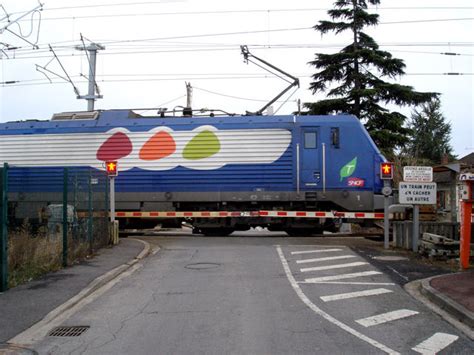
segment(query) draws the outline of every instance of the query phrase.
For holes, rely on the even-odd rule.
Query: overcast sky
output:
[[[44,0],[43,11],[26,16],[18,25],[13,24],[0,34],[0,110],[0,122],[35,118],[48,119],[56,112],[86,110],[85,100],[78,100],[70,83],[48,74],[53,83],[36,70],[36,65],[45,66],[51,71],[66,76],[48,48],[50,43],[81,95],[88,93],[86,79],[80,74],[88,74],[88,63],[83,51],[76,50],[82,33],[86,45],[92,41],[106,46],[98,55],[97,82],[104,97],[96,102],[97,109],[166,107],[170,109],[186,103],[185,80],[194,86],[193,108],[211,108],[239,114],[259,109],[286,87],[287,83],[252,64],[244,64],[239,45],[248,45],[251,52],[300,79],[301,88],[273,106],[277,114],[289,114],[297,109],[296,99],[306,102],[324,98],[323,94],[313,95],[308,89],[311,75],[316,70],[308,65],[316,52],[333,53],[349,42],[351,34],[322,36],[310,28],[322,20],[328,19],[326,11],[332,7],[333,0],[294,0],[290,2],[279,0],[241,0],[234,2],[211,0],[170,0],[154,1],[100,0]],[[474,151],[473,72],[474,43],[472,39],[474,16],[473,0],[382,0],[381,6],[371,9],[380,15],[380,25],[368,31],[384,50],[405,61],[407,74],[397,81],[402,84],[410,85],[419,91],[433,91],[441,93],[442,108],[446,118],[452,125],[452,144],[459,157]],[[0,0],[0,30],[8,24],[5,11],[11,21],[39,4],[34,0]],[[410,115],[411,109],[404,108],[402,112]],[[458,54],[449,56],[441,54],[446,52]],[[39,49],[32,50],[36,42]]]

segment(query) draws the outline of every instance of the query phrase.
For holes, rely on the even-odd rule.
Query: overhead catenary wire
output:
[[[154,41],[159,41],[175,39],[181,39],[198,38],[209,37],[228,36],[250,34],[262,33],[281,32],[293,31],[314,30],[313,27],[298,27],[296,28],[266,29],[267,30],[253,30],[243,31],[227,32],[215,33],[201,34],[185,35],[177,36],[163,37],[140,39],[101,41],[102,44],[109,46],[110,44],[123,43],[149,42]],[[453,18],[449,19],[434,19],[412,20],[395,21],[387,22],[380,22],[379,25],[389,24],[390,25],[394,24],[415,23],[457,21],[473,21],[474,18]]]
[[[193,86],[194,89],[201,91],[219,96],[225,97],[238,100],[247,101],[262,102],[266,102],[269,100],[261,99],[257,99],[253,98],[243,97],[232,95],[222,93],[218,93],[218,92]],[[280,102],[282,101],[277,101]]]
[[[120,3],[99,4],[87,5],[81,5],[57,7],[49,7],[44,9],[47,11],[70,10],[75,10],[83,8],[117,7],[126,6],[158,5],[164,4],[166,2],[158,1],[144,1],[146,2]],[[408,6],[404,7],[400,6],[395,7],[379,6],[369,6],[369,10],[428,10],[456,10],[473,9],[474,7],[470,6]],[[292,9],[289,8],[285,9],[248,9],[243,11],[250,12],[261,12],[276,11],[280,12],[305,11],[327,11],[331,8],[302,8]],[[240,11],[242,10],[222,10],[218,11],[212,11],[215,13],[224,13]]]
[[[184,77],[166,78],[130,78],[102,79],[97,81],[101,83],[121,83],[119,82],[138,83],[171,81],[194,80],[224,80],[228,81],[235,80],[266,79],[277,79],[271,76],[267,75],[256,76],[258,75],[248,76],[243,75],[241,76],[209,76],[205,77],[201,76],[182,78]],[[51,80],[52,82],[42,79],[32,79],[28,80],[11,80],[0,83],[0,86],[4,88],[10,87],[29,86],[39,86],[53,84],[67,84],[67,82]],[[430,72],[422,73],[410,72],[403,75],[404,76],[449,76],[453,77],[464,76],[473,76],[474,72]],[[312,78],[311,73],[306,75],[297,75],[301,78]],[[82,80],[78,80],[77,83],[86,83],[89,81]],[[225,96],[222,93],[221,96]]]
[[[264,9],[248,9],[210,10],[184,11],[136,12],[134,13],[129,11],[122,13],[114,13],[86,15],[79,15],[75,14],[70,16],[60,16],[44,18],[48,21],[61,20],[92,19],[97,18],[108,18],[132,16],[132,17],[143,16],[185,16],[208,15],[214,15],[258,13],[270,14],[271,13],[298,12],[318,12],[322,11],[326,12],[332,9],[328,8],[286,8]],[[457,11],[474,9],[474,7],[464,6],[454,7],[436,7],[369,7],[369,11],[407,10],[411,11],[416,10],[440,10],[445,11],[450,10]],[[87,5],[70,7],[56,8],[45,8],[44,11],[65,10],[95,9],[107,6],[107,4],[98,4],[94,5]],[[130,5],[138,5],[137,3],[127,4]]]
[[[133,48],[129,50],[123,48],[118,50],[109,50],[101,54],[106,56],[117,55],[126,55],[179,53],[223,51],[236,51],[235,47],[187,48],[161,49],[151,50],[154,48],[159,48],[161,47],[150,46],[151,49],[139,51]],[[379,44],[380,47],[474,47],[474,42],[446,42],[442,43],[434,42],[417,43],[395,43]],[[325,49],[338,49],[343,48],[346,44],[330,44],[326,45],[309,45],[305,46],[297,45],[295,46],[291,45],[275,46],[271,45],[249,46],[254,49],[314,49],[318,50]],[[32,59],[49,58],[49,55],[40,55],[47,52],[44,50],[40,50],[32,53],[39,53],[36,55],[29,55],[29,52],[18,52],[13,56],[6,58],[0,58],[0,60],[19,60]],[[52,47],[59,52],[69,52],[66,54],[58,54],[58,57],[77,57],[78,55],[70,52],[70,47],[60,47],[59,49]],[[420,53],[444,55],[455,55],[451,52],[413,52],[414,53]],[[456,55],[465,56],[473,56],[473,54],[463,53],[456,53]]]

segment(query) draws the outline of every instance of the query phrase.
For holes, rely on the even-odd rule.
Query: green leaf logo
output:
[[[341,181],[345,178],[351,176],[354,172],[356,168],[357,164],[357,156],[340,169],[340,181]]]
[[[188,160],[198,160],[210,157],[220,151],[220,144],[219,140],[215,134],[209,130],[205,130],[196,135],[186,146],[183,153],[183,157]]]

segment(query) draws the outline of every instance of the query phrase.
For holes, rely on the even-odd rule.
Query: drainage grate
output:
[[[90,328],[90,326],[62,326],[54,328],[50,331],[49,336],[64,337],[76,337],[80,336]]]

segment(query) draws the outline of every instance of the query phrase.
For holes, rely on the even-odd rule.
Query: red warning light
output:
[[[105,163],[107,175],[110,176],[117,176],[118,174],[118,168],[117,161],[108,161]]]
[[[394,167],[393,169],[394,164],[391,162],[382,162],[380,166],[380,175],[381,179],[392,180],[393,180],[393,173]]]

